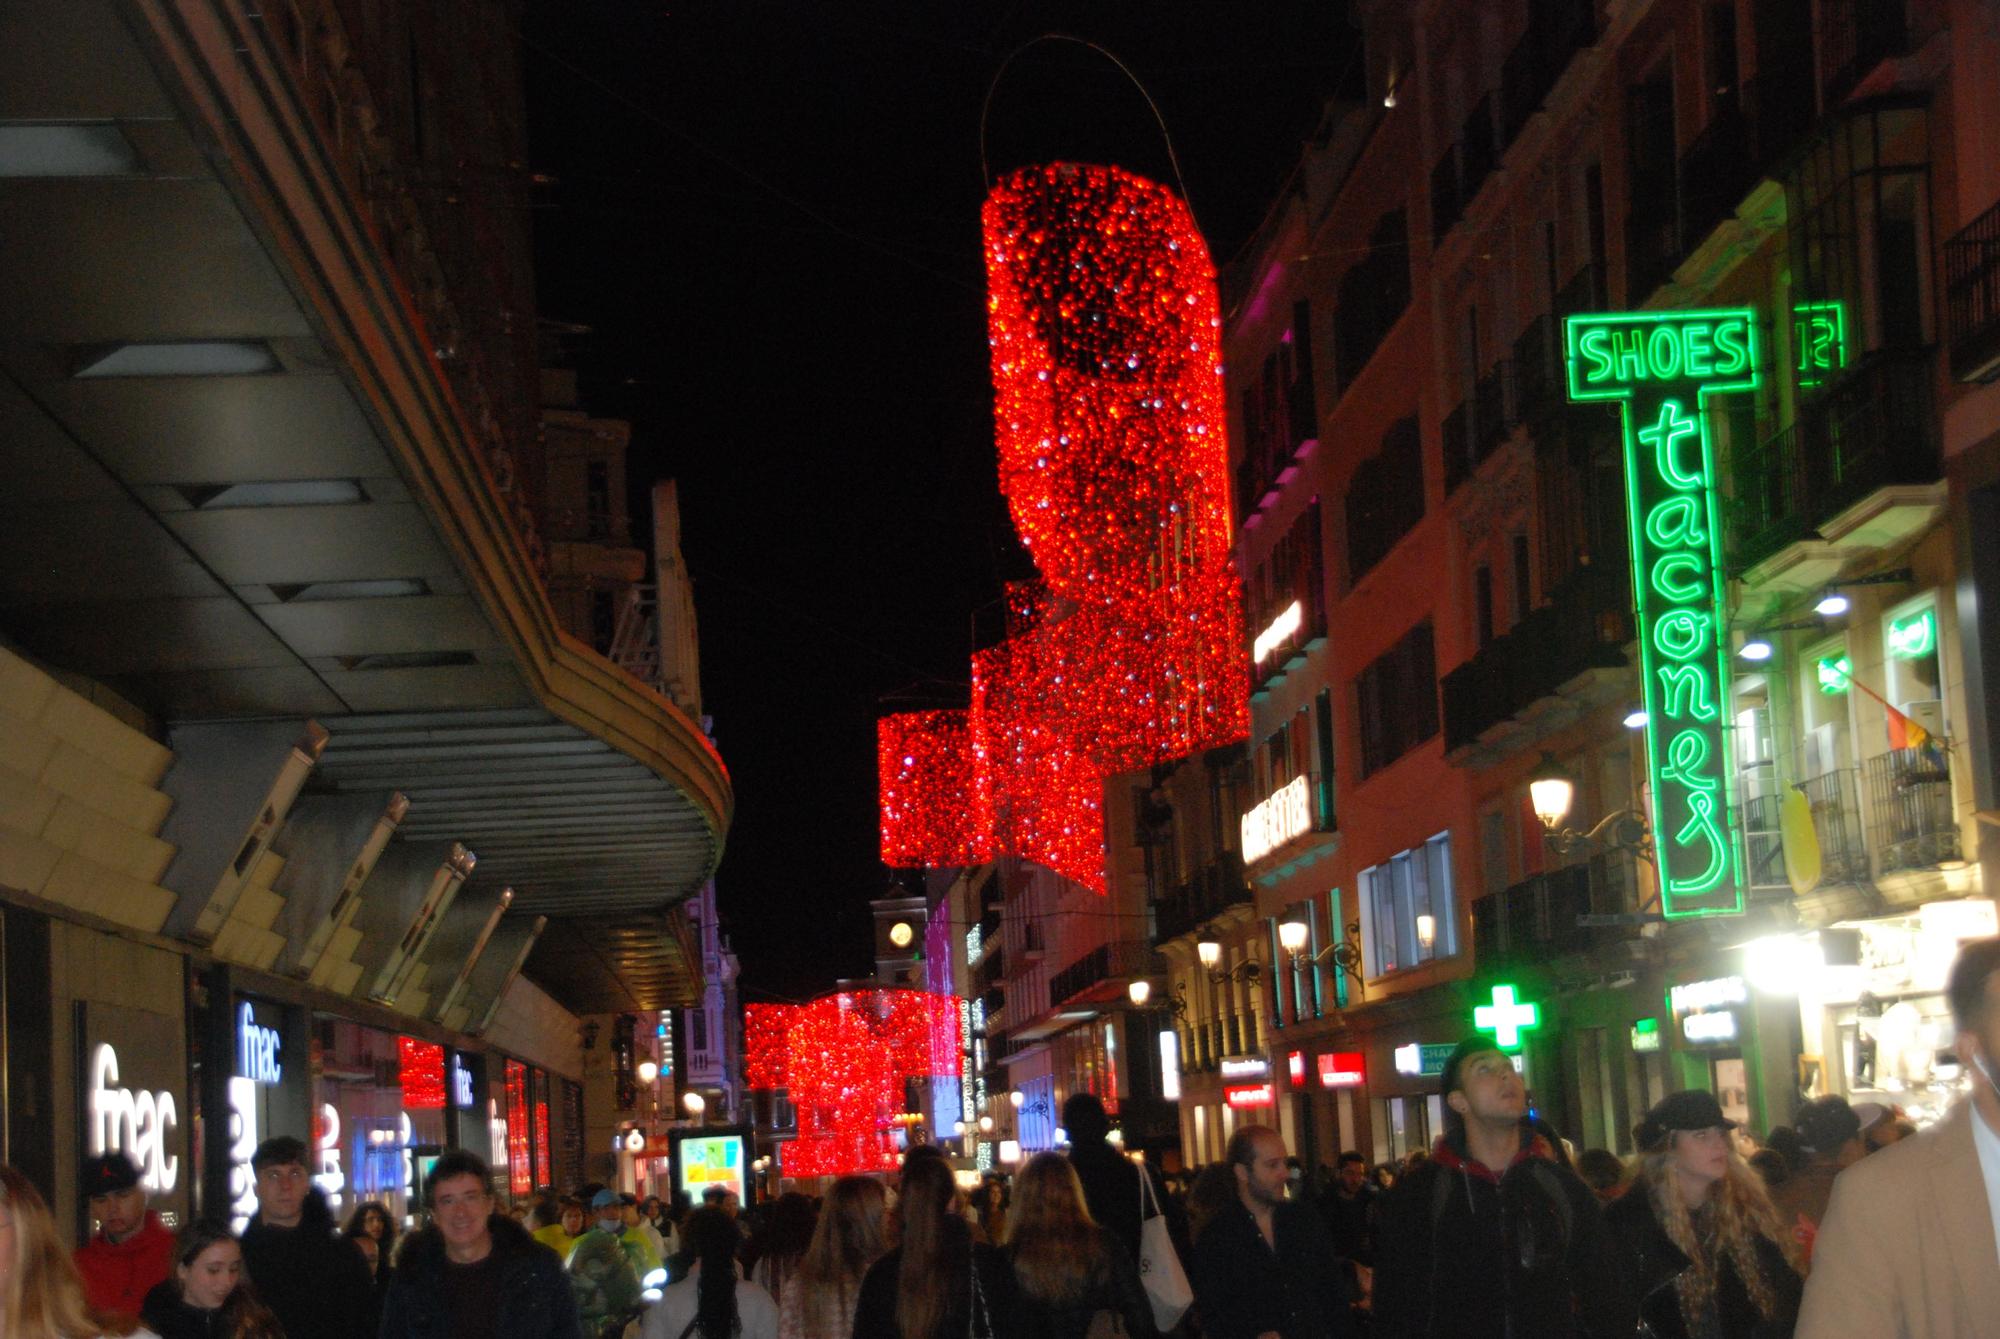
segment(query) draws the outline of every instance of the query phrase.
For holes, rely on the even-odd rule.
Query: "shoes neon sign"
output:
[[[1743,309],[1579,315],[1565,319],[1568,391],[1571,401],[1620,404],[1628,508],[1655,836],[1664,912],[1669,918],[1742,913],[1743,897],[1733,825],[1735,766],[1726,710],[1728,700],[1726,595],[1714,462],[1706,409],[1711,396],[1754,390],[1760,382],[1760,332],[1753,311]]]

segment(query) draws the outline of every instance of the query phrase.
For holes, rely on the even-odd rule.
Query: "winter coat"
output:
[[[1995,1339],[2000,1336],[2000,1255],[1971,1122],[1980,1118],[1969,1100],[1961,1100],[1940,1123],[1868,1156],[1841,1173],[1817,1238],[1797,1331],[1798,1339]]]
[[[205,1310],[189,1304],[184,1298],[177,1280],[169,1278],[154,1287],[145,1297],[139,1316],[144,1326],[162,1339],[226,1339],[223,1309]]]
[[[1375,1229],[1374,1337],[1394,1339],[1629,1339],[1636,1329],[1636,1313],[1596,1197],[1574,1172],[1558,1163],[1552,1144],[1523,1124],[1523,1146],[1511,1165],[1499,1174],[1466,1155],[1461,1131],[1438,1140],[1430,1160],[1401,1179],[1379,1202]]]
[[[87,1303],[92,1309],[132,1318],[139,1317],[148,1292],[171,1275],[176,1253],[176,1237],[162,1225],[157,1214],[148,1210],[138,1231],[123,1242],[112,1242],[100,1232],[74,1253],[74,1261],[83,1279]]]
[[[593,1328],[639,1305],[643,1277],[634,1253],[618,1235],[593,1226],[575,1240],[565,1263],[574,1298],[586,1326]]]
[[[1689,1258],[1670,1238],[1655,1212],[1643,1182],[1630,1190],[1605,1211],[1605,1221],[1619,1247],[1625,1274],[1643,1325],[1655,1339],[1691,1339],[1675,1280],[1691,1266]],[[1760,1237],[1757,1243],[1758,1266],[1775,1293],[1774,1313],[1767,1319],[1759,1315],[1732,1257],[1722,1253],[1716,1264],[1716,1306],[1722,1339],[1790,1339],[1796,1322],[1802,1282],[1777,1243]]]
[[[1288,1339],[1343,1339],[1356,1333],[1346,1283],[1346,1275],[1320,1217],[1312,1205],[1287,1201],[1274,1209],[1274,1246],[1267,1244],[1249,1210],[1238,1201],[1221,1209],[1203,1231],[1194,1248],[1192,1277],[1197,1315],[1207,1339],[1248,1339],[1272,1331]]]
[[[945,1316],[935,1334],[921,1339],[961,1339],[969,1334],[980,1339],[1016,1339],[1018,1328],[1018,1289],[1011,1265],[1000,1250],[983,1243],[972,1243],[968,1227],[964,1244],[969,1247],[984,1307],[976,1323],[970,1284],[953,1288]],[[898,1247],[878,1260],[864,1277],[856,1310],[853,1339],[902,1339],[896,1316],[902,1252]]]
[[[1129,1339],[1153,1339],[1157,1334],[1149,1301],[1142,1287],[1136,1263],[1126,1255],[1117,1239],[1100,1228],[1102,1263],[1082,1296],[1074,1304],[1058,1305],[1035,1299],[1017,1273],[1019,1300],[1015,1333],[1023,1339],[1086,1339],[1093,1317],[1102,1310],[1121,1316]],[[1007,1256],[1015,1258],[1011,1244]]]
[[[494,1214],[489,1219],[500,1290],[494,1339],[581,1339],[578,1312],[561,1263],[552,1251],[533,1240],[524,1228],[506,1215]],[[380,1339],[451,1339],[453,1331],[446,1303],[446,1254],[442,1234],[432,1225],[407,1238],[399,1254],[397,1269],[384,1305]]]
[[[1101,1141],[1073,1146],[1067,1155],[1083,1189],[1087,1208],[1092,1219],[1113,1234],[1136,1265],[1141,1245],[1141,1187],[1139,1178],[1144,1172],[1106,1142]],[[1156,1195],[1156,1202],[1164,1202]]]
[[[368,1263],[352,1240],[337,1236],[323,1195],[316,1189],[306,1195],[300,1225],[287,1229],[265,1225],[261,1212],[252,1216],[240,1240],[245,1270],[260,1300],[274,1312],[288,1339],[364,1339],[371,1331],[373,1281]]]

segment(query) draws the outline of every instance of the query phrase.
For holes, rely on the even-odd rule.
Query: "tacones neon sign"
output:
[[[1748,308],[1702,311],[1571,316],[1565,322],[1569,398],[1576,401],[1611,401],[1620,404],[1651,786],[1664,912],[1669,917],[1741,913],[1742,893],[1732,826],[1735,768],[1727,718],[1726,607],[1713,452],[1705,410],[1710,396],[1754,389],[1759,380],[1759,331]]]

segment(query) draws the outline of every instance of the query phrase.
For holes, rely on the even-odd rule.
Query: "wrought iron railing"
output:
[[[1929,868],[1961,858],[1960,836],[1953,812],[1950,765],[1941,742],[1928,747],[1894,750],[1867,760],[1863,769],[1870,810],[1870,831],[1882,874]]]
[[[1565,585],[1547,593],[1547,602],[1523,616],[1514,628],[1448,674],[1442,680],[1445,745],[1447,753],[1470,744],[1493,725],[1517,715],[1534,702],[1553,695],[1562,684],[1591,669],[1625,666],[1623,647],[1632,637],[1629,581],[1612,564],[1595,564],[1577,570]]]
[[[1193,930],[1228,907],[1250,903],[1252,896],[1246,878],[1240,852],[1225,851],[1173,888],[1170,894],[1155,904],[1155,929],[1157,941],[1169,940]]]
[[[1823,102],[1829,109],[1844,99],[1862,79],[1884,60],[1908,51],[1909,34],[1904,0],[1823,0],[1819,6],[1818,42]]]
[[[1473,400],[1476,418],[1473,428],[1472,449],[1475,465],[1484,461],[1507,440],[1516,420],[1512,400],[1513,367],[1507,359],[1501,359],[1476,382]]]
[[[1960,381],[1986,381],[2000,375],[2000,203],[1995,204],[1944,243],[1945,292],[1951,372]]]
[[[1793,785],[1807,797],[1819,852],[1819,885],[1866,883],[1872,874],[1858,804],[1859,774],[1855,769],[1839,769]],[[1738,800],[1744,844],[1745,882],[1751,888],[1789,888],[1792,882],[1783,847],[1782,826],[1783,789],[1778,787],[1767,766],[1760,780],[1750,782],[1763,792]]]
[[[1475,970],[1484,971],[1509,963],[1587,950],[1607,940],[1629,936],[1629,929],[1579,924],[1580,918],[1595,915],[1616,915],[1636,910],[1637,878],[1631,856],[1615,852],[1596,855],[1583,862],[1532,876],[1473,902],[1473,942]]]

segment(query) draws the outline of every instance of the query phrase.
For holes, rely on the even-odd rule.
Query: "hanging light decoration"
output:
[[[1103,783],[1107,777],[1239,740],[1248,732],[1248,672],[1239,583],[1232,568],[1219,312],[1212,261],[1184,203],[1167,188],[1116,168],[1061,164],[1018,170],[993,188],[983,212],[1000,483],[1017,530],[1041,573],[1041,582],[1009,590],[1009,638],[974,655],[971,712],[888,717],[880,729],[883,859],[894,866],[966,864],[998,852],[1033,861],[1100,892],[1104,889]]]

